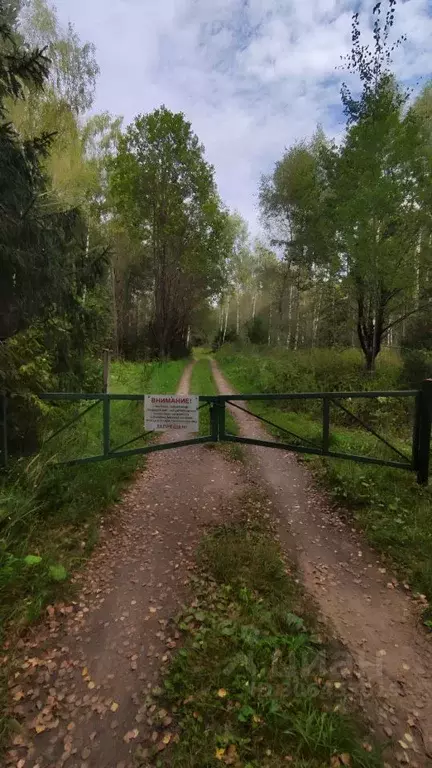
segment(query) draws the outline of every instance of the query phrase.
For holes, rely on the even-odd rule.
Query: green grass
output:
[[[192,373],[190,390],[191,394],[213,395],[217,395],[218,393],[212,374],[209,356],[205,351],[196,349],[194,353],[196,360]],[[238,444],[232,443],[221,443],[217,444],[209,444],[209,447],[216,448],[221,451],[225,457],[231,460],[243,460],[243,453],[241,448]],[[200,435],[209,435],[211,432],[210,419],[210,407],[205,407],[200,410]],[[234,435],[238,434],[238,430],[237,423],[229,411],[226,409],[226,430]]]
[[[156,765],[189,768],[233,764],[247,768],[277,768],[290,762],[303,768],[350,765],[354,768],[370,768],[381,765],[380,752],[371,745],[366,731],[346,707],[342,685],[328,674],[333,655],[304,613],[304,608],[292,568],[286,564],[266,522],[266,500],[254,494],[241,499],[238,515],[231,514],[231,522],[210,532],[202,541],[198,554],[200,575],[194,579],[194,599],[178,618],[177,625],[184,637],[182,647],[175,655],[156,701],[155,723],[160,729],[160,743],[169,742],[171,746],[156,757]],[[174,718],[167,734],[162,727],[168,712]],[[144,703],[151,718],[155,702],[151,696]],[[152,748],[140,752],[143,761],[152,756]]]
[[[336,502],[341,505],[375,548],[389,558],[400,574],[417,591],[432,600],[432,529],[430,525],[432,490],[417,485],[414,473],[344,460],[324,459],[303,455],[316,474],[325,485]],[[331,448],[337,451],[399,460],[397,456],[371,435],[359,428],[349,428],[339,421],[336,408],[332,408]],[[264,403],[250,403],[251,409],[280,425],[319,444],[321,440],[321,423],[318,413],[288,410],[288,401],[284,401],[277,406]],[[409,438],[411,430],[406,420],[398,429],[395,425],[400,417],[401,403],[387,399],[369,405],[368,420],[409,458],[411,450]],[[244,363],[244,356],[236,357],[223,352],[218,363],[237,391],[265,391],[262,378],[255,376],[250,360]],[[282,438],[282,432],[272,428],[267,429]],[[335,366],[339,358],[335,355]],[[352,402],[347,406],[352,410]]]

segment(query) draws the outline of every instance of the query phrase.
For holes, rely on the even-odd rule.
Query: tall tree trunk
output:
[[[314,348],[315,346],[320,318],[320,314],[322,295],[322,290],[318,290],[318,304],[315,310],[315,303],[313,309],[312,334],[311,347]]]
[[[224,326],[222,340],[222,344],[225,343],[226,334],[227,332],[228,320],[230,303],[230,299],[228,296],[227,303],[225,317],[225,321]]]
[[[300,323],[300,292],[301,291],[297,290],[296,314],[295,336],[294,341],[294,349],[297,350],[298,348],[299,335]]]
[[[119,355],[119,346],[118,323],[118,312],[116,298],[116,286],[115,271],[112,265],[110,270],[111,274],[112,303],[113,330],[114,349],[115,355],[117,358]]]
[[[292,311],[293,289],[293,284],[290,285],[289,293],[288,316],[288,322],[287,341],[286,345],[289,349],[291,345],[292,333]]]
[[[270,303],[269,312],[269,316],[268,335],[268,346],[270,346],[271,342],[272,319],[272,307]]]
[[[236,331],[237,337],[239,336],[240,332],[240,298],[238,293],[237,292],[236,301]]]

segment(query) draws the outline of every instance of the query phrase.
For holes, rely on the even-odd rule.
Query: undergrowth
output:
[[[385,556],[389,556],[402,577],[410,583],[412,588],[432,600],[432,530],[430,524],[432,489],[417,485],[414,473],[385,467],[357,463],[347,460],[317,458],[310,455],[301,455],[309,463],[319,479],[324,482],[331,495],[363,532],[370,543]],[[340,421],[335,407],[331,408],[330,448],[334,451],[397,460],[402,460],[372,435],[357,426],[347,417]],[[320,446],[322,437],[322,421],[319,413],[292,410],[292,401],[283,401],[276,403],[250,402],[248,406],[252,411]],[[368,421],[409,459],[411,452],[411,427],[409,416],[398,401],[382,398],[383,402],[368,403]],[[218,356],[218,362],[236,390],[242,392],[276,392],[282,390],[272,387],[271,380],[264,384],[263,375],[246,355],[231,355],[229,350],[222,350]],[[332,381],[323,381],[322,386],[315,380],[314,389],[349,390],[348,383],[343,377],[338,379],[340,386],[336,387],[341,354],[326,350],[326,360],[333,358],[334,371]],[[392,385],[392,376],[384,381],[382,372],[377,374],[377,379],[368,379],[368,390]],[[276,428],[266,425],[267,430],[287,442],[300,443]],[[362,390],[362,379],[351,378],[351,390]],[[280,364],[285,356],[275,355],[274,363]],[[388,365],[385,358],[382,362],[383,369]],[[344,402],[351,409],[354,402]],[[403,420],[398,427],[398,418]],[[295,389],[300,390],[301,382]],[[295,362],[297,353],[293,353]]]
[[[365,730],[348,710],[340,682],[330,670],[331,653],[308,617],[292,568],[286,565],[266,521],[266,501],[253,495],[242,500],[240,516],[232,518],[230,523],[212,530],[203,540],[198,555],[200,575],[193,580],[195,598],[177,619],[177,626],[184,636],[184,644],[173,659],[161,691],[155,691],[158,698],[148,697],[144,705],[151,713],[156,708],[169,724],[169,731],[161,729],[159,745],[138,751],[144,761],[153,756],[157,766],[192,768],[229,765],[245,768],[277,768],[288,763],[305,768],[351,766],[355,768],[370,768],[381,765],[380,752],[370,743]]]

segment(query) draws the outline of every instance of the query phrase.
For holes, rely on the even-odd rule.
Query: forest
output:
[[[353,12],[350,53],[334,66],[343,76],[340,94],[341,132],[335,139],[318,124],[314,133],[285,148],[249,192],[259,202],[260,234],[222,199],[205,148],[186,115],[162,104],[126,123],[122,116],[94,110],[99,71],[95,44],[80,38],[73,24],[62,25],[51,0],[0,0],[0,643],[0,750],[9,748],[6,763],[21,768],[58,751],[58,767],[73,757],[82,768],[111,765],[112,753],[124,757],[143,726],[142,709],[121,715],[132,729],[118,735],[118,720],[99,726],[103,715],[114,715],[127,698],[146,702],[152,744],[136,752],[133,765],[197,766],[219,764],[274,768],[291,763],[309,768],[377,768],[384,765],[374,722],[357,713],[357,688],[348,687],[347,710],[338,690],[361,677],[327,668],[334,652],[333,617],[324,630],[309,600],[311,592],[325,614],[334,593],[345,611],[338,630],[351,653],[349,626],[356,642],[367,620],[373,663],[394,651],[404,617],[399,654],[424,647],[403,635],[411,612],[424,635],[432,630],[432,584],[431,487],[415,484],[413,431],[419,387],[432,373],[432,82],[403,82],[395,76],[393,56],[406,42],[405,33],[395,39],[396,0],[374,4],[371,30],[363,30],[360,13]],[[323,401],[251,401],[245,414],[226,407],[226,430],[238,443],[215,444],[209,411],[200,403],[200,435],[209,445],[170,451],[171,462],[146,464],[140,456],[110,457],[110,446],[149,446],[154,437],[143,431],[143,393],[215,395],[230,393],[346,392],[346,407],[328,400],[327,454],[323,454]],[[404,765],[420,731],[427,656],[418,665],[416,697],[400,683],[407,715],[397,736]],[[261,418],[261,438],[304,440],[313,450],[298,460],[271,445],[252,473],[254,450],[239,444],[254,417]],[[136,672],[146,648],[146,670],[152,662],[155,647],[167,674],[164,694],[141,674],[124,692],[109,694],[112,679]],[[303,553],[316,544],[305,595],[280,523],[288,516]],[[97,653],[108,654],[109,675],[98,684],[95,659],[77,650],[83,623],[94,616]],[[46,393],[99,393],[108,385],[108,452],[102,403],[55,402]],[[377,585],[376,612],[364,590],[363,548]],[[113,608],[108,583],[117,567],[124,593]],[[84,721],[99,718],[87,742],[71,749],[77,731],[86,736]],[[79,699],[60,688],[78,668]],[[108,763],[91,754],[101,726]],[[118,629],[127,625],[138,601],[140,613],[120,647]],[[130,636],[147,621],[135,654]],[[61,621],[69,638],[66,650],[57,639]],[[80,458],[109,460],[70,466]],[[184,607],[186,583],[192,592],[190,607]],[[149,561],[154,571],[137,585]],[[149,614],[141,604],[151,587]],[[335,577],[329,578],[339,540]],[[109,383],[102,377],[110,353]],[[201,525],[200,540],[187,538]],[[141,395],[134,400],[114,398],[126,394]],[[228,493],[228,514],[220,501]]]
[[[54,9],[45,0],[4,2],[1,23],[1,182],[0,388],[17,396],[11,445],[21,452],[37,445],[37,424],[44,412],[36,394],[51,390],[91,390],[100,379],[101,349],[110,348],[116,358],[128,360],[164,360],[183,357],[193,345],[235,341],[289,349],[358,348],[370,373],[383,347],[399,350],[406,364],[406,379],[424,377],[430,369],[432,191],[431,186],[432,85],[424,84],[418,93],[397,81],[391,70],[391,48],[404,44],[404,39],[390,42],[396,3],[390,2],[386,13],[376,6],[373,47],[363,45],[358,16],[353,17],[352,50],[341,66],[356,86],[342,85],[341,105],[347,126],[338,144],[318,126],[314,135],[288,148],[261,181],[258,198],[265,237],[252,237],[246,221],[223,205],[205,149],[185,116],[162,106],[124,126],[121,116],[90,113],[97,85],[98,67],[94,44],[80,40],[72,24],[62,29]]]

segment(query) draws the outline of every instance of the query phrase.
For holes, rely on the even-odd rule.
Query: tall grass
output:
[[[240,392],[275,393],[293,392],[392,391],[400,390],[402,364],[398,355],[386,349],[380,356],[375,374],[366,373],[361,353],[354,349],[343,350],[321,349],[293,351],[252,346],[236,349],[235,345],[225,345],[217,355],[217,359],[230,379]],[[350,410],[373,426],[384,424],[398,430],[401,436],[408,438],[413,416],[414,402],[412,398],[392,399],[388,398],[370,399],[353,400],[349,405]],[[320,400],[290,401],[289,411],[306,414],[315,419],[320,418],[321,404]],[[334,411],[333,418],[334,422],[341,425],[352,426],[352,420],[340,411]]]

